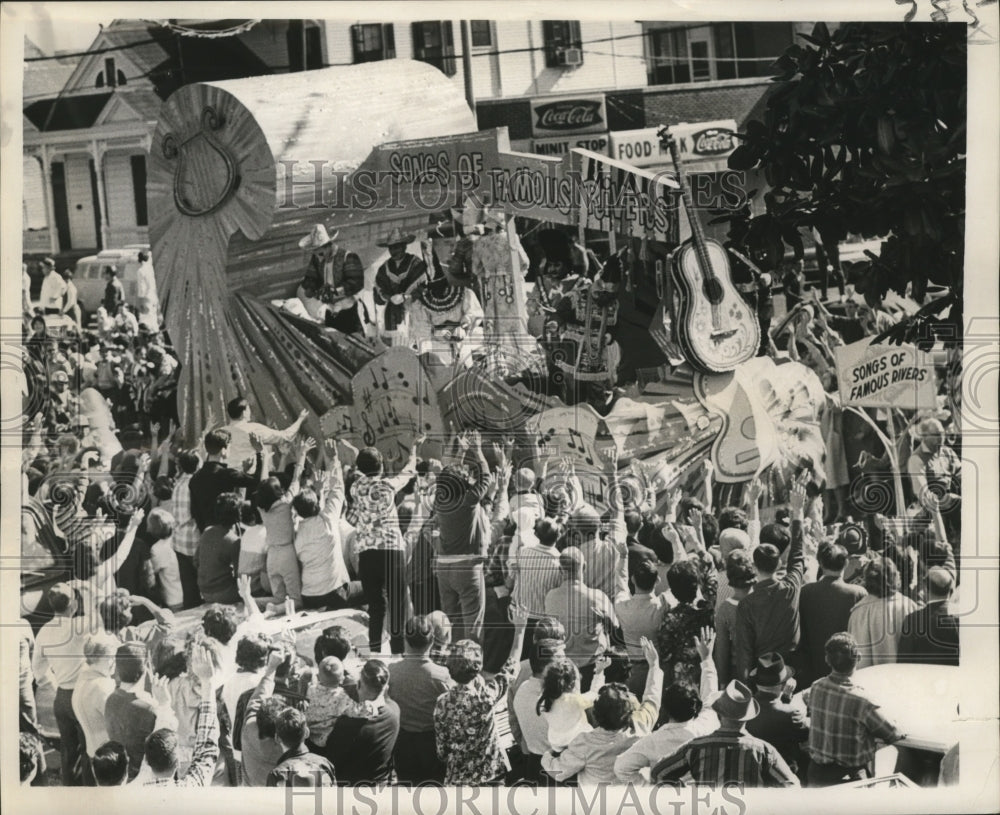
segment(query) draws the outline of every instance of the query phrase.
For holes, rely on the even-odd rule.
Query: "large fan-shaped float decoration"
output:
[[[427,230],[428,211],[417,207],[329,208],[329,201],[343,198],[350,170],[383,164],[386,144],[492,143],[508,168],[533,159],[504,151],[495,134],[477,133],[475,120],[455,86],[430,65],[392,61],[277,76],[189,85],[176,92],[164,106],[151,148],[148,192],[154,262],[168,330],[183,365],[178,397],[185,437],[192,444],[207,425],[224,418],[224,403],[239,394],[248,399],[258,419],[276,427],[290,422],[304,405],[313,412],[311,433],[337,431],[358,443],[382,446],[389,462],[401,461],[415,434],[429,430],[441,435],[468,426],[541,437],[547,452],[575,457],[583,467],[602,468],[602,449],[614,444],[621,466],[629,467],[637,480],[661,490],[672,486],[710,454],[721,482],[741,483],[772,464],[804,457],[819,466],[823,448],[814,445],[822,390],[809,370],[796,363],[756,359],[730,374],[704,375],[685,367],[663,369],[602,418],[585,406],[565,407],[556,397],[535,395],[498,374],[495,363],[457,372],[442,383],[439,371],[421,370],[417,356],[406,348],[378,349],[365,339],[341,334],[279,311],[271,301],[292,296],[307,263],[298,241],[318,223],[340,232],[337,242],[360,255],[371,288],[371,271],[384,252],[376,244],[393,227],[420,234]],[[553,222],[572,223],[573,214],[551,212]],[[402,383],[419,386],[412,395]]]
[[[318,222],[331,223],[331,210],[325,206],[341,185],[343,172],[358,167],[378,144],[404,139],[429,138],[476,130],[476,123],[461,94],[437,69],[423,63],[392,60],[365,65],[185,86],[172,95],[162,109],[150,151],[148,188],[151,244],[166,325],[184,367],[179,392],[182,426],[190,442],[214,419],[222,419],[225,402],[239,394],[248,398],[256,416],[276,425],[290,423],[304,404],[319,414],[350,394],[350,378],[373,354],[367,343],[342,335],[317,341],[269,305],[271,299],[291,296],[307,262],[297,242]],[[359,253],[367,266],[382,251],[374,245],[392,225],[426,227],[427,213],[400,215],[396,224],[341,212],[341,241]]]

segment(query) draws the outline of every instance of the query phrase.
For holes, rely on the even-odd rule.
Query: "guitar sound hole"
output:
[[[704,294],[711,304],[716,305],[722,301],[724,294],[723,287],[718,277],[712,277],[704,281]]]

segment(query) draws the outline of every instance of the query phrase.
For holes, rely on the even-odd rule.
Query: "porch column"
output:
[[[47,144],[42,144],[36,157],[40,160],[42,171],[42,180],[43,196],[48,227],[50,248],[49,253],[54,256],[60,251],[54,208],[54,195],[52,190],[51,167],[51,160]]]
[[[94,160],[100,211],[101,234],[102,236],[101,245],[105,250],[109,245],[109,232],[108,213],[106,201],[103,159],[107,147],[102,143],[94,139],[91,143],[91,154]]]

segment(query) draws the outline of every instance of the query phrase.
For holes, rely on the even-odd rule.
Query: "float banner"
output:
[[[847,346],[835,348],[840,395],[843,406],[870,407],[895,407],[912,410],[936,407],[936,380],[932,362],[929,357],[911,345],[872,345],[869,338]]]
[[[572,153],[573,169],[579,171],[580,185],[580,221],[588,229],[671,243],[678,243],[678,212],[673,193],[678,187],[677,182],[664,174],[650,172],[587,150],[575,149]]]

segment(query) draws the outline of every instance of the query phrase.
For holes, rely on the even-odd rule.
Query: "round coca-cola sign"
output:
[[[717,128],[709,128],[695,133],[691,138],[692,152],[697,155],[705,155],[710,156],[728,153],[734,150],[733,131]]]

